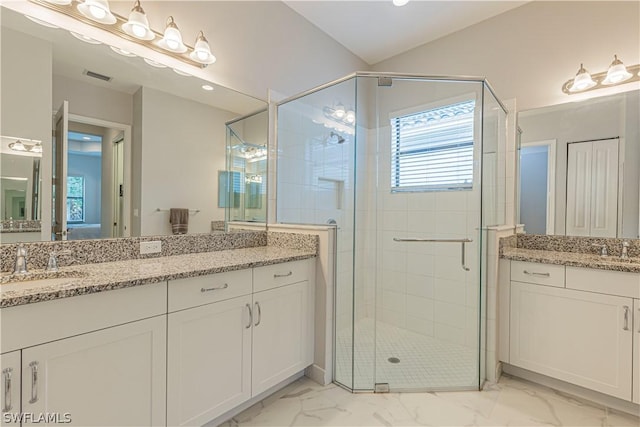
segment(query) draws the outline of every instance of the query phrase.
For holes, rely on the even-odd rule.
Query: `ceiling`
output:
[[[357,1],[317,1],[285,0],[284,3],[370,65],[375,64],[396,55],[426,43],[437,39],[527,3],[527,1],[442,1],[412,0],[406,5],[401,7],[394,6],[391,0]]]

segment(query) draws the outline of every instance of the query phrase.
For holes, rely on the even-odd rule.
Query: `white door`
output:
[[[166,317],[160,316],[49,343],[23,350],[22,375],[22,412],[36,414],[56,413],[61,417],[57,422],[23,423],[23,425],[54,425],[66,416],[71,420],[69,425],[82,426],[165,426],[166,378]]]
[[[634,344],[633,355],[633,364],[634,362],[633,371],[634,374],[633,379],[633,402],[640,404],[640,299],[634,299],[634,312],[635,332],[633,340]]]
[[[11,353],[0,354],[1,389],[0,394],[0,412],[2,416],[0,420],[0,426],[19,425],[18,419],[13,417],[18,417],[21,411],[20,392],[21,370],[21,358],[20,351],[9,352]]]
[[[168,375],[167,420],[169,426],[186,425],[202,425],[233,408],[251,397],[251,296],[245,296],[169,314],[168,321]]]
[[[618,139],[602,140],[568,144],[566,212],[566,234],[578,236],[609,237],[617,237],[618,203]]]
[[[54,210],[52,231],[54,240],[67,240],[67,226],[66,189],[68,162],[67,154],[68,150],[68,130],[69,112],[68,101],[63,101],[54,118],[54,166],[52,184],[53,187],[52,192]]]
[[[631,401],[632,377],[632,327],[630,322],[632,299],[628,298],[511,281],[510,361],[513,365]]]
[[[313,360],[313,309],[310,299],[311,294],[308,280],[294,284],[256,293],[254,295],[253,322],[252,395],[255,396],[309,366]]]

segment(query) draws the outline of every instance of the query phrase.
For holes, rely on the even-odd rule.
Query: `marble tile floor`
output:
[[[534,383],[504,375],[497,384],[490,384],[481,392],[394,393],[382,394],[365,393],[353,394],[335,385],[321,386],[305,377],[298,380],[282,390],[234,417],[221,426],[228,427],[249,426],[503,426],[640,426],[640,418],[573,397]]]

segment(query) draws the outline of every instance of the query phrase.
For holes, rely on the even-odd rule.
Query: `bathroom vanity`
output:
[[[499,296],[500,312],[500,359],[507,364],[504,371],[511,372],[510,367],[519,368],[572,384],[629,402],[640,403],[640,262],[639,258],[621,259],[619,255],[602,256],[595,254],[516,248],[503,248],[500,270]]]
[[[165,257],[90,264],[61,268],[57,275],[41,273],[30,276],[33,280],[7,283],[6,276],[0,286],[0,326],[2,333],[0,361],[2,376],[2,425],[42,425],[41,413],[50,417],[49,422],[71,421],[71,425],[202,425],[265,393],[300,373],[313,362],[314,323],[315,250],[263,246]]]

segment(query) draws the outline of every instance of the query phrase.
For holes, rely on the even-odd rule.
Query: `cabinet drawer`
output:
[[[297,283],[302,281],[309,280],[309,263],[314,260],[302,260],[300,261],[295,261],[254,268],[253,273],[253,278],[254,292],[258,292],[290,284]]]
[[[252,292],[252,274],[251,269],[245,269],[243,270],[233,271],[190,278],[169,281],[168,294],[168,311],[171,312],[249,294]]]
[[[559,287],[565,287],[565,268],[563,265],[559,265],[536,263],[520,261],[511,261],[511,280],[515,281]]]
[[[566,287],[574,289],[620,296],[635,298],[640,298],[640,273],[624,272],[617,271],[574,267],[567,266],[566,271]]]

